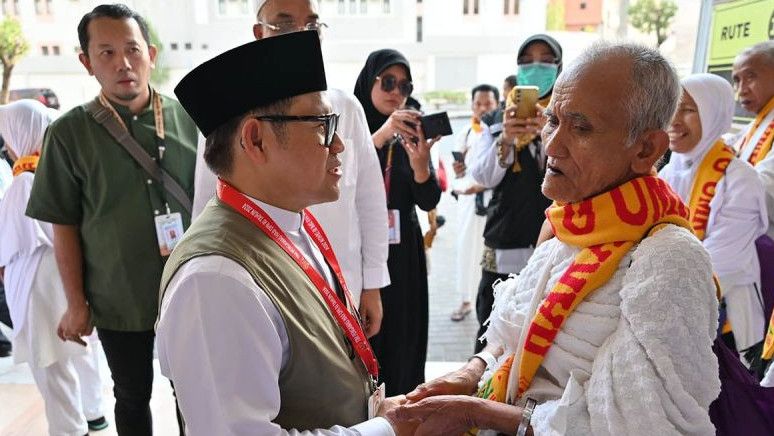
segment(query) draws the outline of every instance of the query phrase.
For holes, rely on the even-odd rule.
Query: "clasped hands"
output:
[[[462,368],[419,386],[413,391],[405,395],[387,398],[383,403],[378,413],[389,421],[398,436],[409,435],[434,435],[457,436],[478,425],[479,413],[487,401],[480,398],[473,397],[479,380],[484,370],[483,362],[474,359]]]

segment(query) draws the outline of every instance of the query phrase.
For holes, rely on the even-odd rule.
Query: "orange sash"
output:
[[[13,166],[12,173],[14,177],[24,172],[35,172],[40,158],[40,152],[36,152],[31,155],[22,156],[16,160]]]
[[[764,158],[765,158],[771,149],[774,138],[774,120],[772,120],[761,135],[748,159],[749,163],[754,166]],[[749,145],[751,138],[760,127],[761,124],[771,110],[774,110],[774,98],[772,98],[757,115],[745,137],[742,139],[738,148],[740,157],[744,148]]]
[[[481,132],[482,128],[480,119],[474,116],[473,116],[471,120],[471,130],[477,134]]]
[[[727,146],[722,140],[718,140],[712,147],[701,162],[699,168],[693,181],[688,202],[688,206],[690,213],[690,222],[694,232],[700,241],[704,239],[710,214],[710,203],[715,196],[717,183],[724,177],[727,167],[735,156],[734,150]]]
[[[609,281],[617,269],[621,259],[654,228],[666,224],[672,224],[690,229],[688,209],[665,181],[654,176],[647,176],[634,179],[610,191],[578,203],[561,205],[555,203],[545,212],[557,238],[567,244],[583,248],[540,305],[529,327],[519,365],[518,398],[528,389],[536,373],[564,322],[578,305],[592,292]],[[501,402],[506,402],[508,381],[515,356],[511,355],[479,391],[478,396]]]

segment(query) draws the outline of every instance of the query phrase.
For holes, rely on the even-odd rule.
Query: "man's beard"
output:
[[[122,101],[126,101],[128,102],[133,100],[141,94],[138,92],[127,92],[129,93],[119,94],[114,94],[114,96],[118,99]]]

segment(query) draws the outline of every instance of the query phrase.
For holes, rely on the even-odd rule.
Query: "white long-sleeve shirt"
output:
[[[728,165],[725,175],[715,187],[715,194],[709,204],[710,209],[705,236],[702,242],[710,255],[714,271],[718,276],[726,303],[727,315],[732,326],[737,349],[742,351],[763,340],[766,324],[760,280],[760,266],[755,244],[756,239],[767,231],[768,223],[763,187],[754,168],[740,159],[733,159]],[[664,167],[659,175],[672,185],[684,202],[688,201],[696,170],[690,166],[671,163]]]
[[[725,176],[719,181],[715,189],[715,194],[710,203],[710,211],[703,245],[710,254],[714,270],[719,277],[722,283],[736,286],[754,284],[760,289],[760,268],[754,240],[766,232],[768,221],[763,187],[756,173],[749,164],[739,159],[733,159],[727,167]],[[658,175],[675,187],[679,178],[690,177],[690,169],[679,170],[668,164]],[[691,186],[692,181],[688,181],[687,186]],[[683,197],[684,202],[691,200]]]
[[[191,436],[204,435],[238,436],[245,435],[333,435],[394,436],[393,430],[384,418],[376,418],[349,428],[339,427],[303,432],[283,428],[271,422],[280,411],[279,375],[290,359],[288,337],[284,323],[276,306],[242,266],[224,256],[202,256],[186,262],[173,277],[168,286],[162,302],[157,330],[157,344],[161,370],[174,384],[179,405]],[[322,254],[302,227],[302,214],[282,210],[253,199],[279,226],[313,266],[334,286],[333,279]]]
[[[754,167],[757,172],[764,189],[766,204],[769,220],[767,235],[774,239],[774,150],[772,150]],[[743,149],[740,157],[743,161],[747,161],[755,148],[755,146],[771,122],[774,121],[774,109],[762,120],[757,130]],[[729,143],[734,144],[741,138],[747,135],[752,127],[752,122],[730,140],[734,141]]]
[[[348,286],[352,293],[354,305],[359,305],[361,289],[376,289],[385,287],[391,283],[387,266],[388,248],[388,235],[386,197],[380,166],[362,107],[352,95],[336,89],[329,89],[326,93],[334,112],[341,115],[337,131],[346,148],[339,156],[342,161],[343,176],[340,182],[340,195],[337,201],[313,206],[309,208],[318,220],[328,236],[335,251]],[[195,176],[195,191],[192,218],[199,215],[206,204],[215,194],[216,177],[207,167],[203,157],[204,144],[201,137],[197,150],[197,158]]]

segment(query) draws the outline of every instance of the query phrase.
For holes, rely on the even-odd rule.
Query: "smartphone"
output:
[[[538,101],[538,94],[539,88],[535,86],[515,86],[509,94],[506,100],[506,107],[516,106],[517,108],[515,117],[520,119],[531,118],[535,118],[537,115],[536,105]]]
[[[462,163],[464,163],[464,154],[461,152],[457,151],[453,151],[451,152],[455,161]]]
[[[449,118],[447,112],[441,112],[421,117],[422,128],[426,139],[431,139],[440,136],[445,136],[452,135],[453,133]]]

